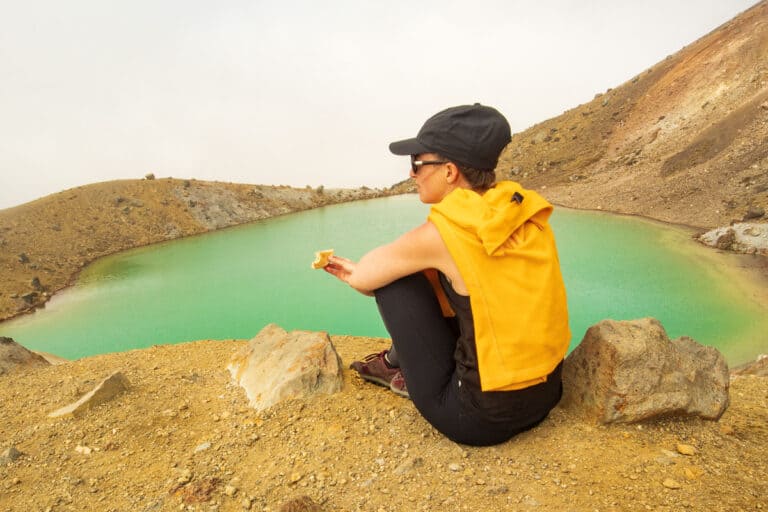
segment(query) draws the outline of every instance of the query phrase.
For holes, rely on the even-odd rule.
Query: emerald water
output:
[[[392,239],[425,219],[428,209],[414,196],[400,196],[326,207],[121,253],[95,262],[83,271],[76,285],[54,297],[43,310],[0,324],[0,335],[11,337],[29,348],[70,358],[191,340],[250,338],[268,323],[276,323],[287,329],[324,330],[332,334],[387,336],[372,298],[360,295],[322,271],[309,269],[315,250],[334,248],[337,254],[356,259],[371,248]],[[553,219],[568,297],[573,346],[580,341],[587,327],[605,318],[630,319],[651,316],[659,319],[672,337],[687,335],[702,343],[718,347],[733,365],[768,351],[768,316],[765,309],[735,284],[731,273],[712,263],[711,250],[696,245],[686,231],[633,218],[598,213],[556,209]]]

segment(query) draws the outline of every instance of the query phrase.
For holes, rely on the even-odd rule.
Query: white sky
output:
[[[594,94],[622,83],[747,9],[758,0],[550,0],[333,1],[267,0],[232,1],[168,0],[47,0],[0,0],[0,209],[78,185],[121,178],[140,178],[152,171],[156,176],[295,186],[388,186],[408,176],[406,159],[389,154],[388,142],[414,136],[426,118],[448,106],[478,102],[494,106],[507,115],[514,133],[592,99]]]

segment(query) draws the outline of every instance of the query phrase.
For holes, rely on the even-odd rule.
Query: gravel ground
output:
[[[583,423],[558,406],[540,426],[497,447],[477,448],[455,445],[432,429],[419,415],[410,402],[345,371],[343,392],[314,400],[285,402],[259,414],[248,407],[244,392],[232,384],[225,364],[244,341],[202,341],[85,358],[57,366],[0,376],[0,451],[12,446],[24,455],[6,465],[0,464],[0,511],[162,511],[166,510],[279,511],[290,500],[305,496],[325,511],[486,510],[532,511],[759,510],[768,507],[768,463],[764,455],[768,440],[768,380],[763,377],[737,377],[732,382],[730,407],[720,421],[669,419],[637,425],[600,426]],[[114,370],[122,370],[131,383],[129,392],[76,418],[49,418],[46,414],[73,401]],[[334,336],[333,341],[344,363],[387,346],[387,340]]]

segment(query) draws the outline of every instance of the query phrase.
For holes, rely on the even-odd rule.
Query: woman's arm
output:
[[[326,271],[368,296],[375,290],[400,278],[428,268],[437,268],[444,271],[446,256],[452,265],[453,263],[436,227],[431,222],[427,222],[406,233],[393,242],[374,249],[362,257],[358,263],[336,256],[331,257],[329,265],[325,267]]]

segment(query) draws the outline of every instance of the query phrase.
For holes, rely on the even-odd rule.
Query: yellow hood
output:
[[[439,203],[433,206],[432,210],[450,218],[458,226],[477,235],[488,255],[495,255],[499,250],[521,226],[530,221],[540,227],[546,223],[553,209],[549,203],[536,192],[523,189],[517,182],[501,182],[481,196],[475,192],[465,189],[456,189]]]

